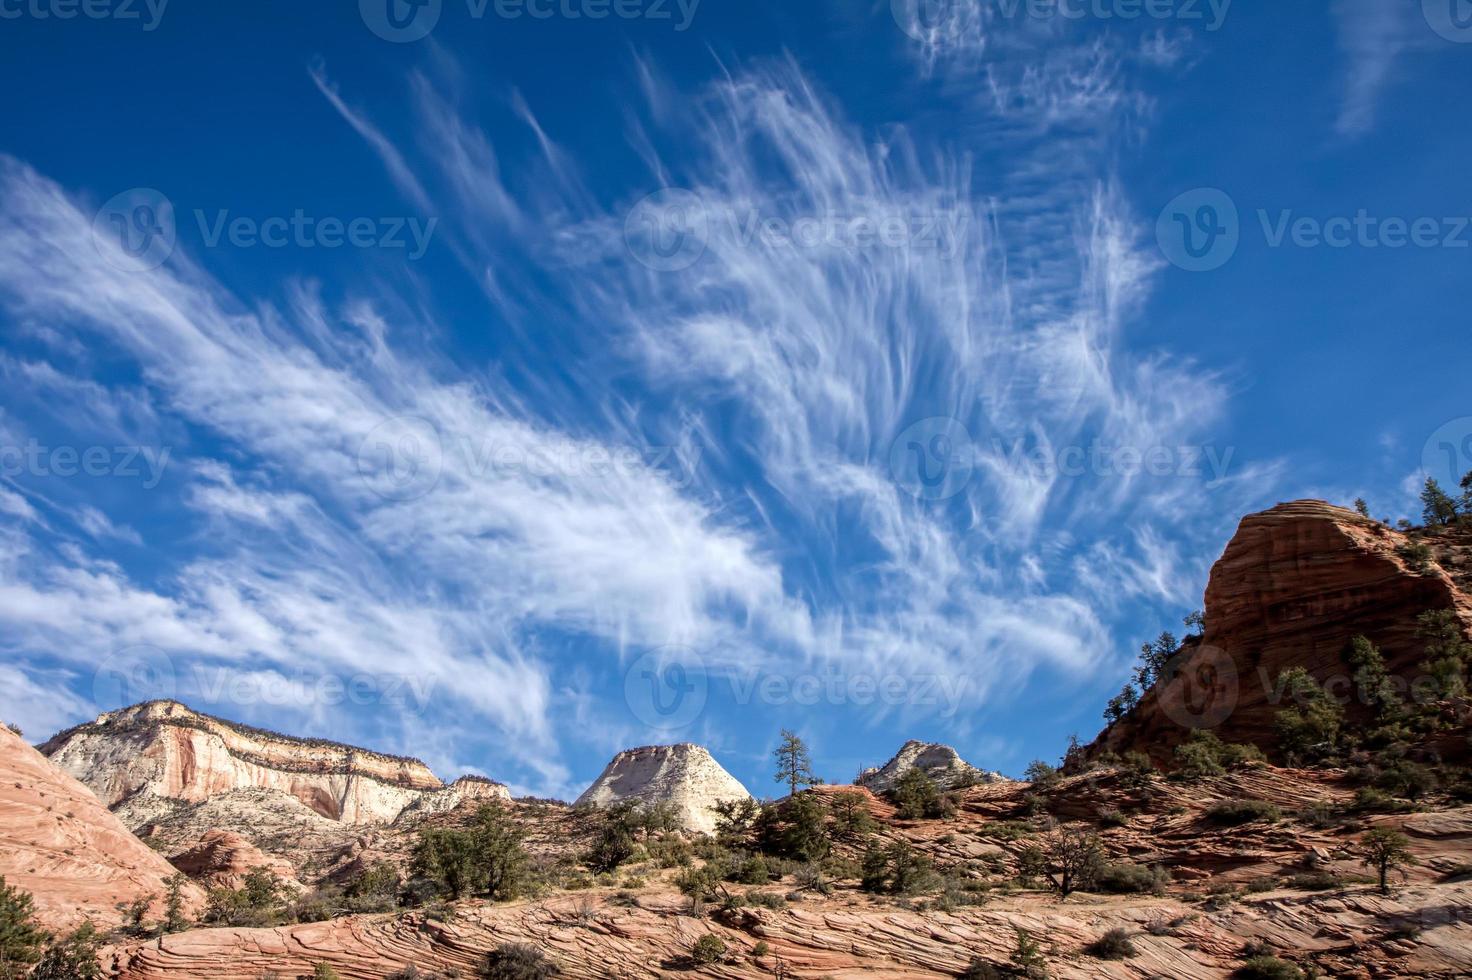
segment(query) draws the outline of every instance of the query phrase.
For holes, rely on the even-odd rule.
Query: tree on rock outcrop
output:
[[[919,767],[908,769],[894,790],[894,799],[898,809],[898,815],[904,819],[933,819],[946,815],[947,807],[936,783]]]
[[[1409,848],[1409,838],[1402,833],[1385,828],[1376,828],[1367,832],[1360,841],[1363,852],[1363,864],[1377,872],[1381,893],[1388,893],[1388,877],[1391,870],[1417,863]]]
[[[1459,515],[1458,503],[1445,492],[1434,478],[1427,478],[1421,496],[1423,507],[1423,520],[1426,525],[1450,525],[1456,522]]]
[[[1040,843],[1020,860],[1025,873],[1044,879],[1062,901],[1075,891],[1085,890],[1093,886],[1105,862],[1105,853],[1099,837],[1082,826],[1054,826]]]
[[[800,789],[819,784],[820,780],[814,776],[809,751],[802,739],[792,731],[783,729],[781,733],[781,743],[774,753],[778,768],[774,778],[776,782],[788,785],[791,795],[796,795]]]

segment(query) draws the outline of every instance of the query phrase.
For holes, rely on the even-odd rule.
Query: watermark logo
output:
[[[434,30],[441,16],[443,0],[359,0],[360,15],[365,25],[377,36],[392,43],[410,43],[424,39]]]
[[[1422,453],[1422,469],[1427,477],[1436,479],[1445,490],[1451,491],[1459,486],[1464,476],[1472,471],[1472,417],[1462,417],[1448,422],[1436,430],[1426,442]]]
[[[625,702],[636,718],[652,729],[664,731],[676,731],[687,727],[697,719],[705,708],[709,692],[709,682],[703,658],[693,650],[680,647],[668,647],[646,653],[633,662],[624,677]]]
[[[925,43],[952,40],[965,36],[980,20],[980,0],[891,0],[891,13],[896,23],[904,33],[913,39]]]
[[[704,255],[708,244],[710,219],[702,199],[690,190],[669,187],[646,196],[627,214],[624,232],[626,246],[637,261],[658,272],[682,271],[691,267]]]
[[[196,664],[192,670],[192,687],[206,703],[251,706],[314,708],[350,705],[361,707],[384,707],[421,713],[427,708],[435,688],[435,679],[427,675],[356,672],[351,674],[316,674],[305,671],[284,674],[274,670],[241,670],[225,667],[207,668]]]
[[[1239,677],[1235,663],[1225,651],[1215,646],[1201,646],[1183,657],[1183,663],[1170,665],[1170,676],[1158,690],[1157,697],[1160,708],[1168,718],[1185,729],[1215,729],[1228,719],[1239,702]]]
[[[426,220],[411,216],[359,217],[344,219],[335,216],[315,217],[298,208],[289,216],[275,216],[259,219],[247,216],[232,216],[228,208],[212,212],[195,209],[194,216],[205,248],[218,248],[222,242],[237,248],[320,248],[330,250],[346,247],[361,249],[380,249],[403,252],[410,261],[417,261],[426,253],[438,223],[437,216]]]
[[[173,252],[177,241],[177,233],[173,205],[165,195],[153,188],[134,188],[114,196],[97,212],[92,225],[93,244],[101,257],[111,265],[128,272],[142,272],[152,270],[163,264]]]
[[[1444,39],[1457,43],[1472,43],[1472,0],[1422,0],[1422,9],[1425,19],[1432,30]]]
[[[1301,214],[1290,208],[1258,208],[1252,213],[1266,248],[1399,250],[1406,249],[1472,249],[1472,216],[1465,215],[1412,217],[1376,215],[1361,207],[1353,213],[1324,217]],[[1248,233],[1234,200],[1224,192],[1210,187],[1182,193],[1161,212],[1157,225],[1157,237],[1162,252],[1174,265],[1191,272],[1213,271],[1233,259],[1243,236]]]
[[[1222,267],[1235,255],[1240,241],[1240,216],[1234,201],[1224,191],[1213,188],[1201,188],[1178,195],[1162,211],[1157,222],[1157,241],[1166,258],[1180,268],[1195,272],[1211,271]]]
[[[178,687],[175,669],[172,660],[161,650],[145,643],[114,652],[101,662],[94,673],[92,689],[92,701],[100,707],[110,709],[156,700],[173,700],[177,695]]]
[[[90,20],[139,21],[144,32],[152,32],[160,25],[170,0],[0,0],[0,20],[15,20],[25,18],[37,20],[73,20],[80,16]]]
[[[955,419],[936,417],[917,422],[900,434],[891,447],[889,462],[891,473],[898,484],[915,497],[933,501],[949,499],[962,491],[972,478],[975,464],[971,437],[965,426]]]
[[[438,485],[443,467],[443,449],[438,431],[433,424],[424,419],[410,416],[398,416],[382,422],[369,433],[360,445],[357,454],[357,471],[374,493],[388,501],[402,503],[423,497]]]
[[[24,475],[40,478],[56,477],[66,479],[82,476],[100,478],[139,479],[144,490],[152,490],[161,482],[170,459],[171,447],[130,446],[45,446],[32,437],[25,445],[0,445],[0,476],[14,478]]]

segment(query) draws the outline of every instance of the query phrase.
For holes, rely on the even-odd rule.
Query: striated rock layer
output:
[[[116,925],[121,917],[116,907],[149,896],[160,899],[175,869],[160,855],[138,840],[84,785],[48,762],[46,758],[8,729],[0,725],[0,873],[9,885],[32,893],[42,925],[57,930],[72,928],[88,918],[104,928]],[[186,906],[195,911],[203,903],[203,893],[191,884],[184,891]],[[153,903],[153,913],[162,914],[162,901]]]
[[[998,782],[1004,778],[999,773],[982,771],[961,758],[955,749],[947,745],[909,740],[891,760],[882,767],[864,770],[856,783],[876,793],[892,791],[909,770],[918,768],[942,788],[950,789],[982,783]]]
[[[705,748],[691,744],[637,748],[617,754],[594,783],[579,798],[577,803],[606,807],[625,800],[672,803],[684,829],[705,833],[714,832],[716,818],[709,808],[717,802],[752,798],[744,786],[721,767]]]
[[[194,803],[237,790],[255,788],[278,790],[293,796],[320,815],[349,824],[388,823],[410,808],[450,809],[466,798],[510,798],[506,787],[485,780],[463,779],[448,787],[421,762],[328,742],[288,737],[206,716],[175,702],[152,702],[101,715],[93,722],[62,732],[40,747],[54,763],[84,781],[108,807],[132,801],[135,812],[150,809],[136,798]]]
[[[1353,694],[1347,657],[1352,637],[1364,634],[1380,648],[1391,672],[1408,691],[1421,679],[1424,645],[1416,638],[1416,618],[1428,610],[1452,609],[1472,633],[1472,595],[1461,572],[1472,555],[1472,536],[1452,529],[1429,531],[1425,538],[1436,560],[1421,570],[1400,554],[1411,538],[1380,523],[1320,501],[1296,501],[1245,518],[1212,571],[1205,595],[1205,634],[1171,662],[1171,680],[1155,685],[1132,714],[1104,731],[1093,750],[1143,750],[1162,763],[1193,728],[1218,728],[1222,737],[1274,750],[1274,714],[1284,706],[1277,680],[1287,668],[1302,667],[1346,704],[1351,723],[1367,719],[1370,710]]]

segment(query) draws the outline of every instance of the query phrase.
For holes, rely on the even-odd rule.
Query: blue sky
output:
[[[0,712],[36,737],[122,703],[168,695],[230,718],[422,756],[443,776],[477,771],[539,795],[575,796],[617,749],[654,742],[701,741],[757,793],[773,793],[768,755],[782,726],[804,734],[826,779],[844,782],[912,737],[951,742],[973,763],[1012,772],[1094,733],[1140,642],[1199,606],[1208,569],[1243,514],[1301,496],[1370,500],[1377,515],[1410,516],[1424,467],[1472,468],[1467,392],[1472,130],[1460,98],[1472,77],[1472,32],[1451,0],[1262,4],[1155,3],[1133,20],[1129,0],[1054,7],[1011,3],[502,2],[361,3],[103,3],[76,17],[66,0],[0,0],[0,397]]]

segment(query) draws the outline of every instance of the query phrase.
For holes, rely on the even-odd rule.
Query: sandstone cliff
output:
[[[855,782],[877,794],[893,790],[908,771],[918,768],[942,788],[953,789],[958,787],[999,781],[1004,778],[999,773],[983,771],[961,759],[955,749],[947,745],[909,740],[884,767],[866,769]]]
[[[484,780],[461,780],[447,787],[421,762],[334,743],[288,737],[206,716],[175,702],[152,702],[103,714],[94,721],[58,734],[40,748],[54,763],[84,782],[111,808],[128,801],[138,826],[147,821],[150,800],[194,803],[246,788],[274,789],[291,795],[320,815],[352,825],[388,823],[409,809],[447,810],[467,798],[510,798],[506,787]]]
[[[1302,667],[1336,696],[1349,697],[1351,671],[1345,659],[1352,637],[1364,634],[1381,649],[1391,673],[1407,685],[1419,676],[1425,649],[1416,636],[1416,617],[1429,610],[1451,609],[1472,631],[1472,598],[1466,573],[1472,558],[1472,537],[1464,531],[1437,529],[1423,536],[1436,560],[1419,569],[1400,554],[1410,541],[1407,535],[1350,511],[1319,501],[1296,501],[1245,518],[1211,573],[1205,596],[1205,630],[1199,641],[1189,644],[1171,664],[1171,680],[1146,693],[1136,711],[1102,733],[1093,750],[1143,750],[1162,763],[1194,727],[1216,728],[1228,741],[1253,742],[1270,751],[1274,748],[1274,715],[1284,706],[1276,680],[1287,668]],[[1351,697],[1346,707],[1351,723],[1368,716],[1368,708]]]
[[[687,830],[708,833],[714,832],[715,820],[710,807],[720,801],[752,798],[745,787],[721,767],[705,748],[690,744],[639,748],[622,752],[615,756],[600,776],[579,798],[577,803],[605,807],[624,800],[638,800],[648,802],[668,802],[674,805],[679,820]]]
[[[0,873],[10,885],[32,893],[41,924],[56,931],[72,927],[89,918],[105,930],[121,921],[116,905],[149,896],[162,898],[166,880],[176,872],[170,863],[135,837],[84,785],[48,762],[46,758],[9,730],[0,725]],[[186,906],[193,910],[203,903],[203,893],[191,884],[185,889]],[[162,915],[162,901],[153,903],[154,917]]]

